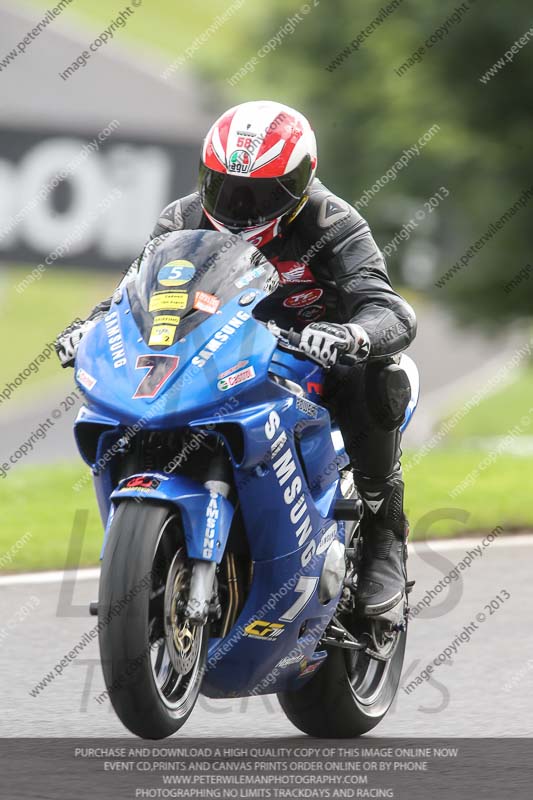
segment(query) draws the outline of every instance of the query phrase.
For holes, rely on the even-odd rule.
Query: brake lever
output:
[[[301,341],[301,334],[292,329],[286,330],[281,328],[271,319],[267,324],[267,329],[278,339],[284,338],[290,346],[298,347]]]
[[[269,331],[273,335],[277,338],[280,338],[283,333],[285,333],[273,320],[269,320],[266,324],[266,326]]]

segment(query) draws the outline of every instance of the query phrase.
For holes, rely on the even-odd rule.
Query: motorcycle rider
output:
[[[162,212],[150,238],[179,229],[210,229],[237,234],[260,250],[278,271],[280,288],[286,287],[284,305],[293,297],[303,327],[301,348],[330,369],[323,393],[340,427],[354,472],[354,479],[366,507],[362,523],[364,542],[362,579],[358,587],[358,599],[366,616],[392,619],[405,591],[405,565],[408,525],[403,510],[404,487],[400,463],[400,429],[411,393],[408,376],[398,363],[400,353],[411,343],[417,330],[413,309],[392,289],[382,255],[365,220],[352,206],[330,192],[316,177],[317,159],[315,136],[307,119],[294,109],[272,101],[255,101],[233,107],[215,121],[205,139],[201,156],[198,190],[169,204]],[[97,306],[85,324],[68,329],[58,338],[57,351],[63,366],[72,365],[81,336],[110,308],[110,299]],[[335,365],[340,351],[362,357],[354,368]]]

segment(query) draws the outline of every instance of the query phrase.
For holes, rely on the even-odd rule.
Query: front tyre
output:
[[[188,593],[192,564],[187,557],[179,517],[173,509],[161,504],[125,500],[119,505],[112,523],[104,553],[99,588],[98,610],[100,655],[107,692],[116,713],[126,728],[142,738],[159,739],[175,733],[186,721],[192,711],[199,693],[205,666],[209,635],[208,626],[194,627],[189,625],[183,614]]]

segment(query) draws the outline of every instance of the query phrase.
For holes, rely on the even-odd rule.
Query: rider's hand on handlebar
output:
[[[354,323],[340,324],[325,322],[310,323],[302,332],[299,348],[325,366],[332,366],[337,363],[340,356],[356,356],[353,361],[365,359],[369,355],[370,343],[366,331],[360,326]]]
[[[76,355],[79,344],[84,335],[95,325],[94,321],[90,320],[80,324],[74,324],[70,326],[57,337],[55,344],[55,349],[62,367],[65,368],[74,365]]]

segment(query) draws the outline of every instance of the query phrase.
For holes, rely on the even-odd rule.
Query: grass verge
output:
[[[530,502],[533,486],[531,459],[502,455],[497,462],[481,472],[476,482],[454,500],[448,493],[469,473],[479,465],[483,453],[436,450],[429,454],[419,465],[407,471],[406,509],[411,523],[412,539],[440,538],[462,535],[470,531],[493,530],[498,524],[505,528],[533,528],[533,509]],[[73,484],[88,472],[82,464],[67,464],[44,469],[37,467],[22,468],[0,483],[0,563],[4,572],[72,567],[77,563],[68,554],[76,510],[88,510],[88,519],[79,564],[84,566],[97,564],[102,538],[102,530],[91,481],[77,494],[72,489]],[[12,555],[12,560],[6,564],[6,554],[26,534],[31,534],[26,543]]]
[[[417,465],[405,471],[406,497],[405,506],[410,519],[413,538],[430,538],[462,535],[472,531],[491,530],[498,525],[508,529],[533,528],[533,508],[530,500],[533,488],[533,459],[505,454],[498,456],[495,462],[483,469],[480,465],[487,453],[479,451],[472,451],[436,449],[430,453]],[[452,497],[449,493],[476,469],[479,473],[471,485],[458,495]],[[455,521],[452,516],[458,512],[464,517],[464,521]],[[409,456],[408,452],[403,461],[408,464]]]
[[[476,437],[494,437],[503,436],[516,427],[516,435],[533,436],[533,368],[527,368],[517,372],[514,380],[500,390],[486,397],[451,430],[447,440],[454,445]]]
[[[0,483],[0,572],[27,570],[55,569],[76,566],[77,559],[68,556],[76,512],[88,511],[87,525],[83,535],[80,566],[95,565],[98,561],[102,537],[102,529],[92,484],[89,480],[80,491],[75,493],[72,488],[73,484],[87,473],[87,469],[81,462],[44,468],[36,466],[17,469]]]
[[[0,391],[9,382],[14,382],[19,374],[38,358],[49,343],[53,343],[58,333],[77,317],[85,319],[95,304],[110,294],[121,276],[108,273],[71,271],[61,268],[46,272],[39,281],[32,284],[21,293],[17,293],[16,287],[32,270],[32,266],[2,268],[2,280],[0,284],[0,338],[4,343],[12,342],[15,346],[3,348],[0,364]],[[38,363],[30,375],[14,390],[10,399],[0,402],[0,410],[23,398],[32,396],[42,389],[66,379],[54,353],[42,363]]]

